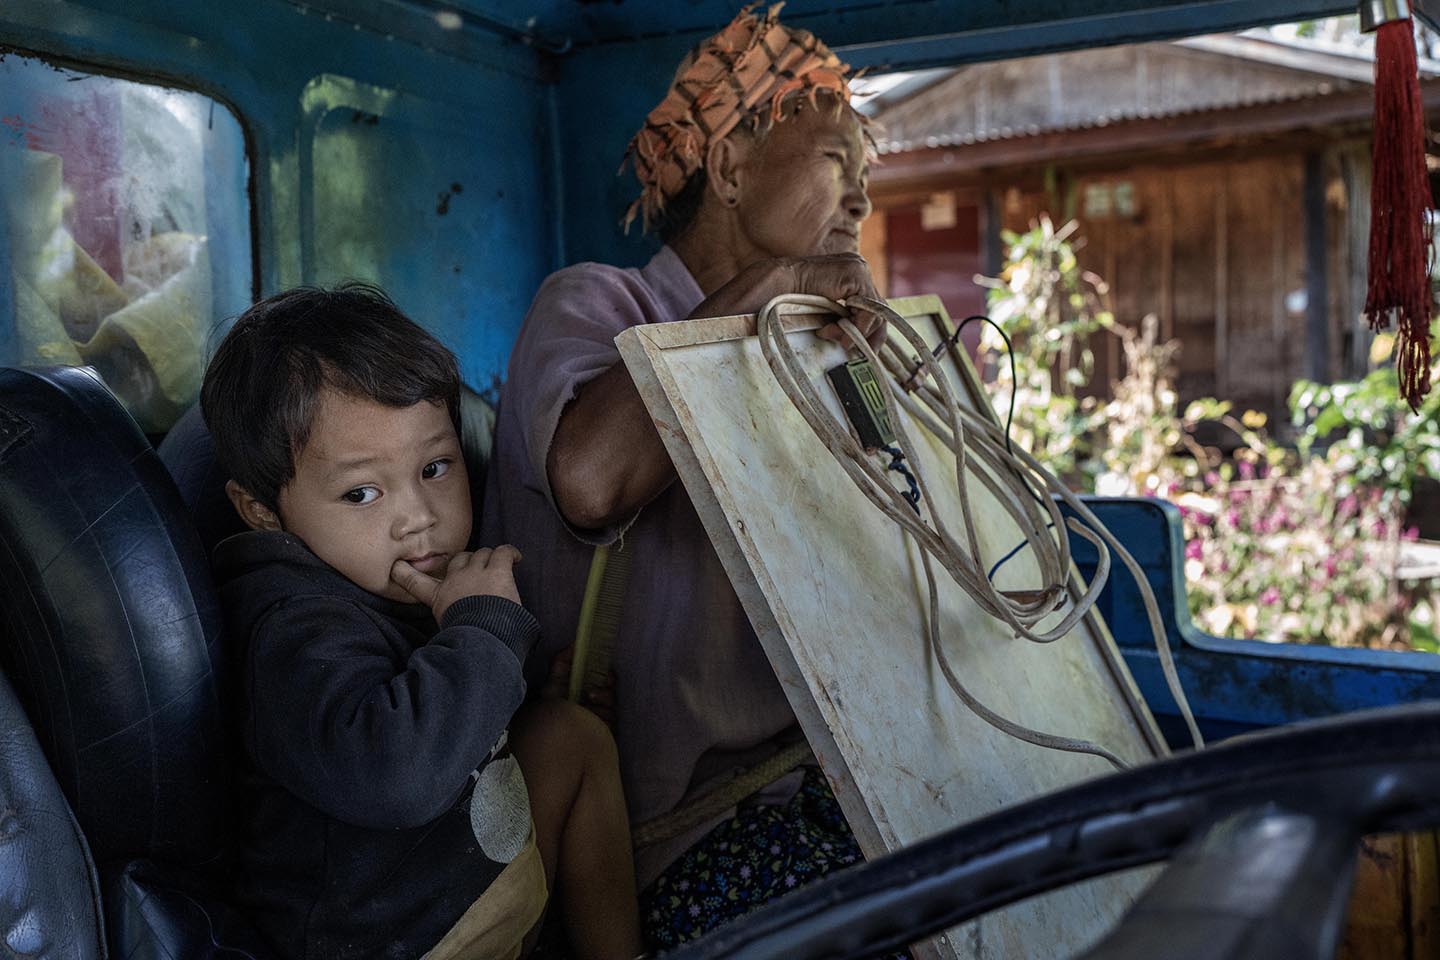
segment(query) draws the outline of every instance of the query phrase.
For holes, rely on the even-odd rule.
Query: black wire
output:
[[[1014,455],[1011,437],[1015,408],[1016,396],[1018,392],[1018,377],[1013,347],[1009,338],[1001,326],[986,315],[971,315],[961,321],[954,332],[939,343],[932,352],[932,359],[939,358],[943,350],[955,348],[967,324],[978,320],[989,324],[1002,337],[1010,363],[1012,378],[1012,388],[1004,431],[1007,453]]]
[[[1011,434],[1018,390],[1018,375],[1013,346],[1008,336],[1001,326],[987,315],[972,315],[963,319],[957,326],[954,332],[940,341],[931,352],[931,360],[938,359],[946,349],[954,349],[967,325],[976,321],[987,323],[998,333],[1004,342],[1011,369],[1012,387],[1004,430],[1007,454],[1014,456]],[[893,458],[887,468],[901,474],[909,482],[910,492],[901,495],[918,515],[920,494],[914,475],[903,465],[904,455],[896,446],[881,448]],[[1028,540],[1019,544],[996,562],[987,575],[987,579],[992,582],[995,574],[1001,566],[1030,544]],[[1035,491],[1023,470],[1015,471],[1026,491],[1038,503],[1045,504],[1044,499]],[[1047,529],[1055,528],[1052,522],[1046,524]],[[917,368],[916,375],[920,373],[921,368]]]
[[[1011,434],[1019,385],[1015,356],[1012,343],[1002,327],[986,315],[971,315],[962,320],[953,333],[941,341],[932,352],[932,359],[938,358],[946,348],[953,349],[957,343],[966,326],[973,321],[982,321],[991,325],[1002,338],[1011,367],[1012,386],[1004,432],[1007,453],[1013,457],[1014,453]],[[1034,489],[1027,474],[1022,470],[1015,471],[1026,491],[1038,503],[1043,505],[1045,501]]]
[[[993,584],[995,575],[1002,565],[1022,551],[1025,547],[1030,546],[1030,540],[1027,538],[998,560],[991,568],[987,574],[987,580]],[[1046,522],[1046,529],[1054,530],[1054,522]]]

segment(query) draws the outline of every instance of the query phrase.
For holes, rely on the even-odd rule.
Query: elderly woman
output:
[[[612,341],[627,326],[755,312],[777,293],[802,292],[838,298],[876,293],[858,250],[859,227],[871,209],[866,193],[868,139],[849,101],[845,66],[811,34],[779,25],[775,9],[763,15],[746,11],[685,59],[668,94],[630,145],[642,192],[631,211],[666,244],[645,267],[632,270],[585,262],[557,272],[539,290],[516,343],[502,399],[482,540],[518,544],[525,557],[517,572],[522,595],[540,619],[551,656],[573,642],[595,546],[622,542],[627,564],[613,659],[616,732],[631,818],[639,826],[637,860],[644,924],[654,949],[681,943],[860,855],[823,776],[794,744],[803,742],[796,719]],[[754,787],[754,794],[714,810],[715,784]],[[880,321],[867,314],[854,318],[868,337],[884,336]],[[833,325],[820,335],[840,338]]]

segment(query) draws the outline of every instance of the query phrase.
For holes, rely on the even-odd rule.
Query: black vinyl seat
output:
[[[0,670],[10,679],[43,756],[6,757],[0,779],[52,777],[81,828],[95,867],[75,878],[74,852],[57,840],[54,855],[68,857],[69,899],[78,903],[98,889],[112,953],[129,958],[264,957],[240,916],[224,905],[230,840],[227,828],[230,792],[221,619],[204,548],[172,479],[143,434],[94,373],[86,368],[0,369]],[[23,898],[0,898],[0,931],[23,925]],[[97,934],[94,946],[54,956],[105,956]]]
[[[240,756],[227,721],[227,656],[207,555],[217,541],[240,529],[198,407],[187,413],[156,450],[95,373],[87,368],[0,369],[0,678],[15,688],[0,687],[0,730],[14,732],[0,744],[0,812],[21,787],[50,797],[40,808],[28,800],[0,819],[0,842],[14,826],[29,846],[14,846],[28,866],[43,865],[47,881],[0,902],[0,941],[21,955],[172,960],[272,956],[240,912],[226,902],[231,858],[231,758]],[[462,439],[478,509],[495,412],[468,389],[462,399]]]
[[[88,846],[48,765],[16,695],[4,677],[0,675],[0,877],[5,877],[5,892],[0,905],[0,939],[10,956],[80,960],[100,960],[104,957],[100,897]]]

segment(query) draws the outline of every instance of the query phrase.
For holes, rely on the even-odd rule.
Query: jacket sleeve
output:
[[[298,598],[275,605],[255,625],[246,678],[250,710],[245,734],[256,763],[268,776],[323,813],[348,823],[369,828],[413,828],[435,820],[452,805],[496,743],[525,696],[521,664],[538,637],[539,627],[532,614],[505,598],[475,596],[456,601],[447,612],[440,630],[397,671],[395,654],[373,612],[338,598]]]

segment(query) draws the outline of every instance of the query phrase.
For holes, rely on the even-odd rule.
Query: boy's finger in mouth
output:
[[[443,577],[449,558],[449,554],[441,552],[430,552],[422,555],[400,558],[416,570],[427,575],[438,575]]]

